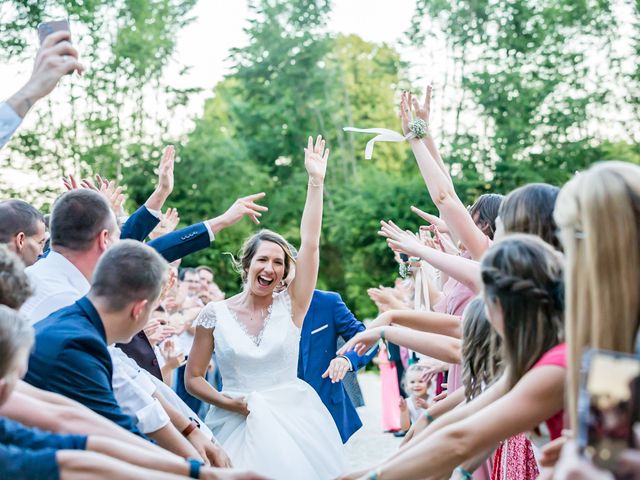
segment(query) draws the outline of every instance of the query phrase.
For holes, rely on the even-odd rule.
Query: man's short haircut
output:
[[[197,273],[196,269],[195,269],[191,267],[184,267],[186,268],[181,268],[179,271],[179,280],[184,282],[186,274],[195,274]]]
[[[74,190],[63,194],[54,203],[50,221],[51,245],[53,249],[60,247],[75,251],[85,251],[89,249],[99,233],[103,230],[113,230],[116,226],[113,214],[108,203],[99,193],[89,190]]]
[[[21,259],[4,245],[0,245],[0,304],[16,309],[20,308],[24,302],[28,299],[32,292],[29,280],[24,270],[25,266]]]
[[[138,241],[132,240],[122,240],[105,252],[97,264],[94,274],[90,295],[104,299],[106,305],[110,311],[118,311],[134,301],[144,300],[155,301],[160,294],[162,287],[168,276],[168,264],[165,259],[152,248]]]
[[[194,270],[198,273],[202,271],[206,271],[210,273],[213,277],[214,275],[215,277],[213,269],[207,266],[203,265],[199,266]]]
[[[37,233],[38,223],[44,223],[44,217],[42,213],[30,204],[24,201],[16,199],[11,199],[0,202],[0,243],[8,243],[18,234],[22,232],[27,236],[31,236]]]
[[[18,312],[4,305],[0,305],[0,378],[4,378],[8,374],[17,354],[23,349],[28,349],[32,348],[34,336],[33,329],[26,318]]]

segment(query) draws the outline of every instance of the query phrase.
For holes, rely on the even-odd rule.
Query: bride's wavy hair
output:
[[[537,236],[525,234],[513,234],[498,242],[487,251],[481,262],[481,270],[485,302],[499,302],[503,312],[503,339],[502,356],[507,370],[510,387],[514,386],[527,371],[549,350],[560,343],[564,337],[564,300],[563,263],[561,254]]]
[[[283,280],[287,278],[292,266],[295,265],[295,256],[289,243],[284,237],[277,233],[267,229],[262,229],[245,240],[237,258],[233,258],[234,269],[241,275],[244,284],[247,280],[247,274],[252,260],[262,242],[270,242],[276,244],[281,247],[284,253],[284,271]]]

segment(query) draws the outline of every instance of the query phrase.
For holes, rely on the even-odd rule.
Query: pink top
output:
[[[560,343],[545,353],[531,369],[543,366],[558,366],[567,369],[567,362],[566,343]],[[564,410],[561,410],[545,421],[550,433],[551,441],[561,436],[562,430],[564,426]]]
[[[450,277],[444,285],[442,291],[444,297],[432,307],[435,312],[459,316],[461,317],[467,304],[473,299],[475,295],[473,291],[460,282]],[[451,393],[463,386],[462,379],[462,365],[458,364],[450,364],[448,372],[447,387],[448,392]],[[462,255],[468,258],[468,253]]]

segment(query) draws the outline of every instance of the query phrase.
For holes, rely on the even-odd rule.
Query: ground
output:
[[[401,440],[388,433],[383,433],[381,427],[381,403],[380,378],[378,374],[370,373],[360,373],[358,377],[365,401],[365,406],[357,409],[364,426],[352,436],[346,446],[347,456],[352,469],[366,468],[375,464],[395,451],[398,447]]]

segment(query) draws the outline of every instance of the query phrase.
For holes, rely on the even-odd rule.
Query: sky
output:
[[[231,64],[227,60],[231,48],[244,46],[248,41],[243,29],[250,14],[245,0],[200,0],[190,13],[196,19],[178,33],[176,50],[166,72],[167,83],[178,88],[201,88],[203,92],[193,95],[188,106],[172,122],[170,134],[179,136],[189,131],[193,125],[193,119],[201,115],[206,99],[211,96],[212,89],[229,71]],[[356,34],[365,40],[379,43],[385,42],[397,48],[403,58],[411,63],[415,78],[428,77],[432,72],[427,71],[420,52],[401,46],[400,41],[409,27],[415,6],[415,0],[334,0],[327,28],[331,33]],[[0,65],[0,98],[7,97],[20,88],[28,79],[32,66],[31,62],[23,61]],[[18,188],[40,183],[34,173],[12,170],[5,172],[5,179]],[[36,121],[37,115],[29,115],[21,128],[28,128]],[[58,89],[51,96],[54,101],[62,99],[63,89]],[[187,74],[180,76],[179,72],[185,66],[191,67]],[[37,36],[34,31],[32,49],[36,49]],[[60,16],[59,12],[52,12],[53,17]],[[34,109],[47,107],[37,104]]]

